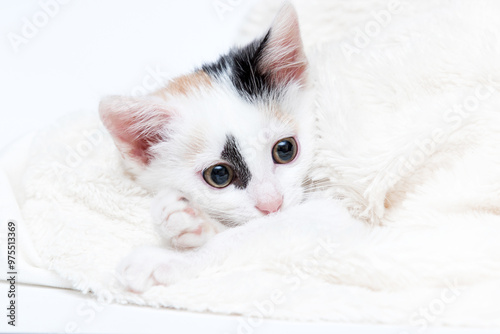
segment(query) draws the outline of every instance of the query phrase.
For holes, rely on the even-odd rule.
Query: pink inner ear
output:
[[[126,144],[129,156],[138,160],[147,166],[152,158],[149,148],[154,145],[160,142],[162,138],[158,132],[152,130],[154,129],[148,129],[140,130],[139,123],[134,124],[129,121],[115,123],[115,131],[117,139]]]
[[[292,81],[298,81],[305,84],[307,65],[307,60],[303,48],[300,32],[297,14],[291,5],[287,4],[279,12],[270,30],[261,65],[263,72],[270,72],[277,83],[283,84]]]
[[[150,148],[164,139],[162,132],[163,127],[168,123],[169,114],[164,106],[148,98],[136,99],[121,97],[112,97],[102,101],[100,107],[100,113],[103,123],[107,127],[120,151],[125,158],[129,157],[145,165],[149,164],[152,158]]]

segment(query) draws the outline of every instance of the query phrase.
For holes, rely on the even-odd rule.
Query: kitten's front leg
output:
[[[117,268],[117,277],[121,284],[127,289],[132,292],[141,293],[156,285],[170,285],[186,277],[194,276],[193,268],[196,267],[189,252],[178,252],[173,250],[157,247],[144,247],[135,250],[122,260]]]
[[[267,221],[261,221],[253,222],[250,227],[242,226],[227,230],[225,233],[218,234],[202,247],[192,250],[181,252],[173,250],[159,247],[145,247],[134,250],[126,257],[121,262],[117,268],[117,278],[126,289],[133,292],[140,293],[144,292],[155,285],[163,285],[167,286],[173,284],[182,280],[191,279],[195,277],[206,268],[217,264],[224,261],[228,254],[233,250],[239,248],[242,240],[247,238],[251,234],[256,234]]]
[[[135,250],[122,260],[117,269],[118,278],[124,287],[134,292],[143,292],[155,285],[167,285],[175,283],[185,277],[192,277],[197,271],[204,267],[205,263],[201,262],[197,252],[188,251],[202,246],[217,234],[228,228],[210,217],[202,211],[193,207],[180,192],[168,189],[161,192],[154,199],[151,208],[152,219],[170,249],[158,247],[144,247]],[[187,252],[178,252],[182,250]]]
[[[226,229],[224,225],[213,219],[200,210],[192,206],[182,194],[173,190],[164,190],[157,195],[153,201],[151,209],[151,213],[154,223],[170,248],[178,250],[185,250],[199,247],[203,245],[216,234]]]

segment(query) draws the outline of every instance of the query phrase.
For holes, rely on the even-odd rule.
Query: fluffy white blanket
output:
[[[258,326],[262,317],[302,320],[323,320],[349,322],[373,322],[410,325],[421,331],[431,325],[454,325],[500,327],[500,281],[489,281],[473,284],[452,279],[437,285],[400,289],[383,285],[383,277],[365,277],[357,282],[338,279],[338,272],[357,266],[332,266],[330,262],[321,262],[309,251],[301,259],[293,258],[305,250],[332,243],[328,235],[312,238],[287,224],[280,225],[280,231],[263,231],[262,240],[269,240],[265,233],[287,236],[274,239],[274,244],[248,242],[222,264],[205,269],[198,277],[169,286],[156,286],[140,296],[124,290],[116,279],[114,272],[119,261],[134,248],[143,245],[160,245],[160,240],[149,219],[150,195],[136,184],[122,168],[118,154],[111,140],[95,115],[71,117],[39,134],[34,143],[24,172],[22,214],[35,248],[46,267],[72,282],[74,287],[84,292],[92,291],[97,297],[107,301],[171,307],[191,310],[245,315],[249,317],[240,323],[242,330]],[[370,19],[371,11],[387,8],[388,2],[382,1],[346,2],[342,1],[313,2],[316,6],[301,10],[307,2],[298,2],[298,9],[311,17],[321,12],[318,22],[304,18],[304,33],[310,35],[305,44],[318,32],[316,28],[347,31],[346,27],[353,27]],[[398,230],[398,226],[390,226],[380,235],[373,234],[371,245],[393,242],[401,245],[401,253],[384,255],[399,257],[401,263],[411,265],[414,254],[406,249],[402,240],[410,239],[416,228]],[[340,254],[346,263],[360,263],[360,271],[352,273],[353,277],[376,271],[362,270],[362,266],[377,267],[385,262],[372,254],[369,246],[364,254],[349,248],[351,244],[337,239],[343,248]],[[369,280],[381,281],[379,290],[361,283]],[[431,5],[424,1],[416,10],[429,10]],[[253,21],[266,22],[262,15],[255,14]],[[245,261],[255,255],[257,249],[259,261]],[[263,29],[257,26],[245,29],[254,32]],[[396,238],[385,238],[392,233]],[[334,34],[334,39],[344,37]],[[429,259],[436,255],[429,252]]]

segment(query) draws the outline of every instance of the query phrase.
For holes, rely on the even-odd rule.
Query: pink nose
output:
[[[263,213],[267,215],[268,214],[277,212],[281,207],[283,202],[283,198],[284,197],[280,196],[273,199],[265,201],[260,201],[257,203],[255,207]]]

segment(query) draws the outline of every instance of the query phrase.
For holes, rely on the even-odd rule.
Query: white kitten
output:
[[[170,246],[178,248],[198,247],[211,236],[229,226],[241,225],[249,220],[282,210],[300,203],[304,196],[303,184],[306,180],[312,157],[312,137],[310,130],[314,119],[308,116],[307,64],[299,35],[295,12],[291,8],[278,18],[273,29],[264,37],[245,47],[234,49],[215,63],[202,66],[193,73],[177,78],[163,89],[143,98],[109,97],[102,101],[100,107],[101,119],[113,137],[129,170],[143,186],[160,195],[153,205],[153,217]]]

